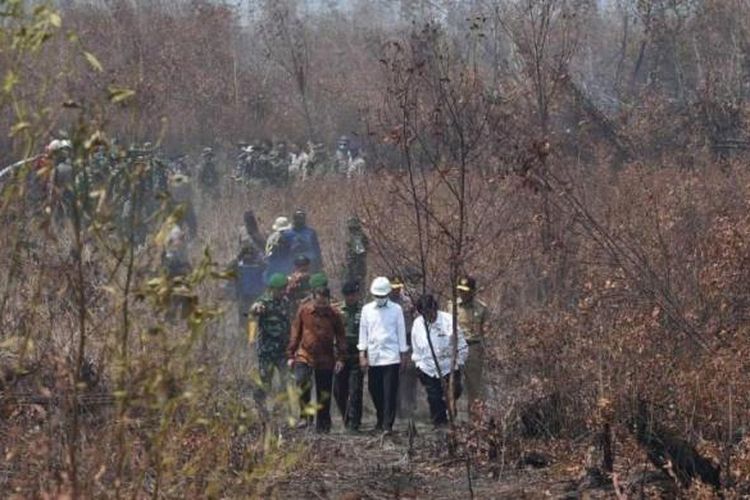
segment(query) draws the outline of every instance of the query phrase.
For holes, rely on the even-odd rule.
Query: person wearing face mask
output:
[[[450,375],[454,372],[454,381],[453,404],[460,396],[462,391],[460,371],[464,364],[468,353],[468,346],[461,329],[457,330],[457,346],[454,354],[453,317],[448,313],[438,310],[438,303],[431,294],[421,296],[416,306],[420,316],[414,322],[411,333],[412,343],[412,359],[416,366],[419,379],[426,391],[432,422],[436,428],[445,426],[448,422],[446,397],[450,381]]]
[[[375,300],[364,306],[361,313],[358,346],[361,368],[368,371],[368,387],[377,415],[376,431],[392,432],[393,425],[395,420],[398,394],[399,374],[401,363],[406,361],[406,356],[409,350],[406,340],[406,331],[403,311],[401,307],[389,300],[389,295],[392,290],[391,282],[386,277],[378,277],[372,283],[370,291]]]
[[[291,336],[287,351],[288,366],[294,370],[295,377],[300,393],[300,407],[303,413],[303,425],[311,425],[313,417],[306,411],[310,403],[313,380],[316,389],[317,409],[316,431],[325,433],[329,432],[331,427],[330,411],[334,373],[338,374],[343,369],[347,351],[344,323],[340,314],[330,304],[330,290],[326,288],[317,288],[313,291],[312,298],[301,305],[296,315],[291,331]]]

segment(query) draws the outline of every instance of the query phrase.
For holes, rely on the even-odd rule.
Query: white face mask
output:
[[[388,297],[376,297],[375,300],[377,307],[381,307],[381,308],[386,306],[388,302]]]

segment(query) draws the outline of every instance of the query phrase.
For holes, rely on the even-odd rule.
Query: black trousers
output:
[[[448,424],[448,417],[447,413],[448,407],[445,398],[445,394],[443,389],[444,382],[446,389],[449,385],[450,374],[443,377],[443,383],[439,378],[430,376],[418,369],[419,380],[425,388],[432,421],[435,426]],[[454,377],[454,393],[453,395],[454,401],[458,399],[462,393],[461,376],[460,371],[456,371]]]
[[[395,420],[398,396],[398,392],[400,363],[390,365],[369,367],[368,372],[368,386],[371,397],[376,410],[377,420],[376,429],[391,431]]]
[[[333,379],[333,370],[315,369],[303,363],[296,363],[294,368],[296,383],[301,392],[300,397],[300,408],[304,415],[305,409],[309,406],[311,399],[311,392],[313,380],[316,388],[316,395],[318,408],[316,414],[317,418],[316,423],[316,429],[323,432],[328,432],[331,428],[331,421],[330,410]],[[309,414],[302,417],[312,422],[313,417]]]
[[[357,358],[348,360],[342,371],[335,376],[334,387],[334,395],[339,410],[344,421],[346,427],[354,430],[358,430],[361,424],[363,401],[363,381],[364,377]]]

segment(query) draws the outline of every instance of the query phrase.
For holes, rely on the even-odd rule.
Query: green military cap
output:
[[[311,289],[324,288],[328,287],[328,279],[325,273],[320,272],[314,274],[310,276],[309,284]]]
[[[282,273],[274,273],[270,278],[267,285],[271,289],[284,289],[287,285],[287,276]]]

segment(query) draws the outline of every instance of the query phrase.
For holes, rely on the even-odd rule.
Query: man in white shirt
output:
[[[417,368],[419,378],[426,391],[432,420],[436,428],[448,424],[446,395],[451,373],[455,372],[454,381],[453,403],[462,393],[460,370],[464,364],[468,353],[468,345],[461,330],[457,329],[457,352],[454,353],[453,319],[450,314],[438,310],[438,303],[432,295],[424,295],[418,301],[416,306],[420,316],[414,322],[411,333],[412,347],[412,358]]]
[[[358,348],[360,355],[360,365],[363,370],[368,370],[368,388],[376,410],[377,422],[375,430],[390,433],[394,424],[396,412],[400,368],[403,356],[404,362],[409,349],[407,344],[404,317],[402,308],[389,300],[388,296],[392,289],[390,281],[384,277],[378,277],[373,282],[370,290],[374,300],[364,306],[361,313]]]

